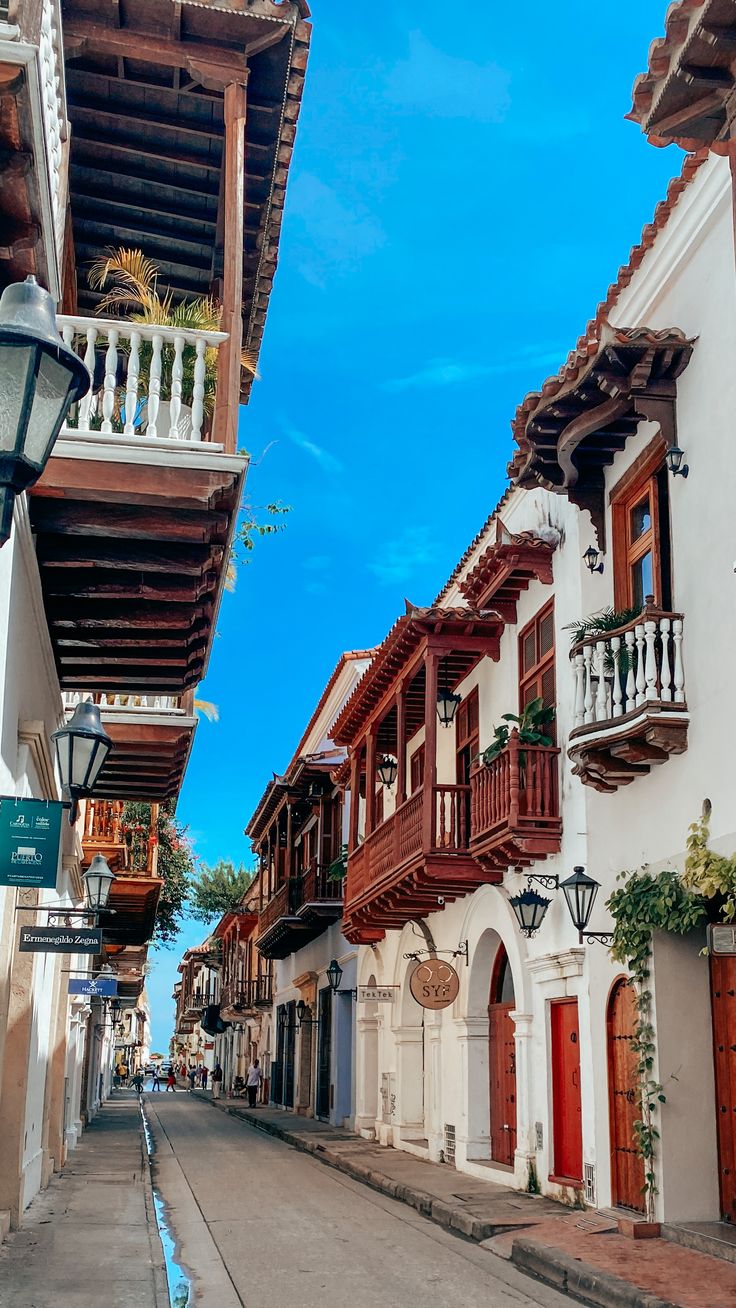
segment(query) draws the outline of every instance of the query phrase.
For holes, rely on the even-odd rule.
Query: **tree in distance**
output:
[[[231,860],[219,860],[213,867],[201,862],[191,882],[189,909],[190,916],[200,921],[209,922],[236,908],[253,881],[255,874],[254,869],[247,869],[241,864],[237,869]]]

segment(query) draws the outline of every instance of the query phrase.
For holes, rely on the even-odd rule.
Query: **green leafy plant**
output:
[[[219,860],[213,867],[201,862],[190,882],[190,900],[189,915],[203,922],[210,922],[235,908],[252,884],[256,874],[254,870],[248,869],[241,865],[237,869],[231,860]]]
[[[574,646],[589,637],[603,635],[613,632],[627,626],[641,614],[641,607],[635,607],[618,610],[608,607],[599,612],[566,625],[563,629],[571,631],[571,645]]]
[[[509,713],[502,715],[502,724],[494,728],[494,737],[490,744],[478,757],[487,767],[501,754],[508,744],[512,730],[516,729],[520,744],[551,746],[554,742],[553,737],[544,729],[553,723],[556,709],[552,706],[545,706],[542,697],[537,697],[526,705],[520,715]]]
[[[155,943],[172,944],[178,934],[187,903],[190,879],[194,873],[195,861],[186,827],[175,819],[170,803],[159,805],[157,824],[152,828],[152,805],[141,802],[126,802],[123,809],[122,830],[130,849],[131,866],[143,871],[147,866],[148,848],[151,838],[158,845],[157,874],[164,882],[158,906],[154,936]]]
[[[690,826],[687,841],[687,853],[682,880],[683,886],[711,901],[709,917],[716,915],[725,922],[733,922],[736,917],[736,855],[728,857],[715,853],[708,845],[711,810],[710,801],[706,800],[700,818]]]
[[[326,870],[326,875],[328,880],[339,881],[343,880],[347,873],[348,863],[348,848],[347,844],[343,844],[339,854],[328,866]]]

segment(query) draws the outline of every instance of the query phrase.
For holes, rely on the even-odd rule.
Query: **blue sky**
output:
[[[636,125],[624,121],[634,77],[645,65],[649,43],[663,28],[666,0],[619,0],[615,16],[577,0],[556,7],[539,0],[494,11],[491,24],[479,8],[428,0],[421,6],[357,6],[342,0],[314,0],[312,50],[282,233],[280,260],[253,399],[241,413],[241,442],[254,456],[248,487],[254,504],[280,499],[293,506],[284,533],[260,543],[223,607],[209,672],[200,694],[219,705],[219,723],[201,722],[178,810],[204,860],[251,861],[243,828],[271,774],[285,767],[341,650],[377,644],[408,599],[429,603],[503,490],[515,404],[560,366],[682,163],[680,151],[647,146]],[[207,933],[202,924],[188,924],[174,950],[157,952],[150,982],[156,1045],[163,1049],[171,1031],[171,992],[181,951]]]

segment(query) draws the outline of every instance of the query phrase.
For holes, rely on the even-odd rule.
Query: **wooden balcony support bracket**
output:
[[[238,416],[243,335],[242,302],[243,255],[245,196],[245,138],[247,103],[247,72],[243,82],[231,82],[224,89],[224,182],[220,198],[223,206],[224,254],[222,330],[228,333],[228,339],[219,354],[217,393],[213,429],[214,440],[222,444],[226,453],[235,453],[237,446]]]

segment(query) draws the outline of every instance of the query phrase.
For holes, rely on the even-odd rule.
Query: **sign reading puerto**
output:
[[[449,963],[437,958],[429,958],[417,963],[411,974],[409,983],[411,994],[424,1009],[438,1010],[448,1007],[457,997],[459,990],[459,976],[454,967]]]
[[[68,993],[72,995],[117,997],[117,977],[101,977],[69,978]]]
[[[20,929],[19,952],[28,952],[90,953],[95,954],[100,953],[102,948],[102,930],[98,928],[78,927],[31,927],[25,926]]]
[[[19,799],[4,797],[0,799],[0,885],[39,888],[56,888],[61,827],[62,803],[30,799]]]

